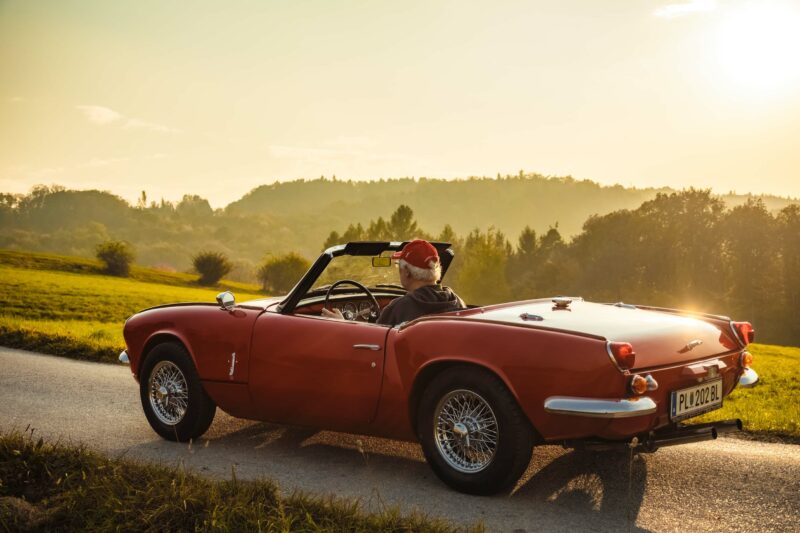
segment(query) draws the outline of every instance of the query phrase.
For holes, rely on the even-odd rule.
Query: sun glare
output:
[[[778,3],[758,1],[742,5],[729,12],[722,20],[719,29],[717,42],[719,61],[737,89],[769,96],[794,90],[800,85],[800,9],[796,3]]]

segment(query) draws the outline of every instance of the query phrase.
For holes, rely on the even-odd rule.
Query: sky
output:
[[[224,1],[0,0],[0,191],[22,193],[39,183],[108,190],[133,201],[145,189],[149,198],[179,199],[184,193],[199,194],[220,208],[260,184],[321,176],[360,180],[409,176],[447,179],[531,172],[640,187],[696,187],[800,197],[800,0],[691,0],[674,2],[649,0],[459,1],[230,0]]]

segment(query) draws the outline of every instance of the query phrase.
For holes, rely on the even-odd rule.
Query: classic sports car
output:
[[[479,307],[424,317],[392,327],[375,324],[380,310],[403,293],[388,255],[407,244],[399,242],[353,242],[326,249],[287,296],[235,303],[231,292],[220,293],[216,303],[188,303],[160,306],[137,313],[128,319],[123,330],[127,348],[120,356],[139,383],[143,410],[154,431],[166,439],[183,441],[199,437],[210,427],[217,407],[236,417],[421,442],[426,459],[440,479],[460,492],[492,494],[514,485],[529,464],[533,445],[547,443],[596,448],[631,447],[648,452],[664,446],[716,438],[719,432],[741,429],[740,420],[689,426],[681,421],[720,407],[724,398],[738,386],[751,386],[758,380],[747,345],[753,341],[754,331],[748,322],[733,322],[725,317],[619,303],[597,304],[578,298],[557,297]],[[433,243],[440,253],[443,276],[454,256],[448,243]],[[322,306],[341,309],[346,321],[320,317]]]

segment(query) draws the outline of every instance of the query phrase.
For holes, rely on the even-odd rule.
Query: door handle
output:
[[[380,350],[380,345],[374,344],[354,344],[353,347],[354,349],[358,349],[376,351]]]

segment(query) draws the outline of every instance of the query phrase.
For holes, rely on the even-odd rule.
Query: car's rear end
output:
[[[580,444],[598,447],[613,446],[615,441],[630,442],[635,435],[637,444],[650,451],[665,446],[714,439],[719,433],[741,430],[739,419],[699,425],[685,425],[684,421],[722,407],[725,398],[738,386],[753,386],[759,378],[751,367],[753,359],[746,346],[754,339],[754,330],[748,322],[734,322],[724,317],[705,315],[689,316],[676,311],[617,305],[631,313],[631,319],[607,336],[606,349],[610,362],[626,385],[618,398],[591,398],[552,396],[545,400],[545,410],[551,414],[572,417],[597,418],[609,421],[594,435],[596,441],[589,440]]]
[[[725,317],[697,314],[622,304],[595,304],[576,299],[557,299],[504,306],[482,310],[480,318],[527,324],[534,328],[591,335],[595,340],[590,358],[585,348],[579,353],[558,354],[560,364],[547,371],[554,378],[541,386],[544,415],[539,415],[531,410],[531,420],[547,441],[604,447],[630,443],[634,436],[641,446],[651,450],[661,446],[716,438],[718,433],[740,429],[740,421],[731,421],[687,429],[683,421],[722,407],[725,398],[738,386],[751,386],[758,380],[746,345],[753,341],[753,328],[747,322],[733,322]],[[569,358],[578,358],[586,364],[593,362],[593,375],[564,373]],[[596,363],[601,358],[607,363],[598,368]]]

